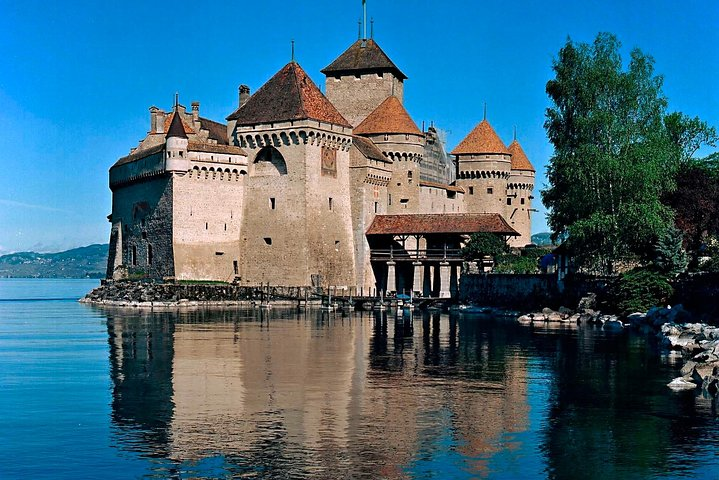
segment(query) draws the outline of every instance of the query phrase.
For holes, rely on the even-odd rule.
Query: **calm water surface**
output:
[[[98,282],[93,280],[0,280],[0,478],[584,478],[719,478],[719,424],[716,402],[691,392],[673,393],[664,385],[677,374],[678,366],[663,360],[651,338],[638,334],[608,334],[594,328],[534,329],[493,318],[423,314],[397,321],[393,314],[357,313],[347,316],[311,311],[202,310],[158,313],[92,308],[75,301]]]

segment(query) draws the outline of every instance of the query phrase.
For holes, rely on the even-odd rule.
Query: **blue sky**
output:
[[[182,104],[201,101],[201,115],[220,121],[236,108],[238,84],[247,83],[254,91],[290,59],[290,39],[296,40],[296,58],[317,84],[324,85],[320,71],[357,38],[357,21],[361,13],[361,0],[166,2],[127,1],[123,2],[14,2],[0,0],[0,165],[0,252],[27,250],[53,251],[108,240],[111,197],[107,184],[107,169],[143,137],[149,126],[149,106],[170,109],[177,90]],[[663,75],[671,108],[719,125],[719,1],[594,1],[386,1],[368,0],[368,15],[375,19],[375,39],[409,78],[405,84],[405,105],[418,124],[432,121],[447,132],[449,150],[481,119],[484,101],[488,104],[488,119],[506,143],[511,141],[513,125],[517,125],[519,140],[537,169],[537,203],[551,149],[542,126],[548,101],[544,89],[551,72],[552,60],[567,38],[590,43],[600,30],[615,33],[623,44],[626,59],[631,48],[638,47],[656,58],[656,70]],[[532,224],[534,233],[547,229],[542,205]]]

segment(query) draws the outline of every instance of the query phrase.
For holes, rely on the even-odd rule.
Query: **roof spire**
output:
[[[358,20],[358,40],[361,40],[362,24],[362,20],[360,17]]]
[[[517,139],[517,128],[515,124],[514,127],[513,140],[516,141]]]
[[[367,39],[367,15],[366,0],[362,0],[363,12],[363,22],[364,32],[363,39]]]
[[[179,92],[176,92],[175,95],[174,106],[174,110],[177,111],[179,106]]]
[[[291,41],[291,62],[295,62],[295,41],[293,38]]]
[[[488,103],[484,102],[483,115],[483,120],[485,120],[486,122],[487,116],[487,104]]]
[[[373,32],[374,22],[373,18],[371,18],[370,23],[370,38],[374,39],[373,38]]]

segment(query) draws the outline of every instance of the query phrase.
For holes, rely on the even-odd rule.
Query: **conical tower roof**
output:
[[[361,122],[353,131],[356,134],[382,134],[386,133],[390,134],[399,133],[407,134],[422,135],[422,133],[410,116],[398,98],[392,95],[386,99]]]
[[[451,153],[452,155],[469,154],[510,154],[510,152],[491,126],[486,119],[480,122],[460,143]]]
[[[237,120],[237,125],[248,125],[307,119],[316,120],[352,128],[348,122],[322,93],[305,72],[296,62],[292,61],[280,70],[269,80],[226,120]]]
[[[391,72],[398,78],[402,80],[407,78],[389,58],[373,39],[359,39],[353,44],[335,60],[321,71],[324,75],[340,74],[380,72]]]
[[[169,127],[167,130],[166,138],[175,137],[183,138],[188,139],[186,132],[185,127],[177,111],[172,112],[172,116]]]
[[[510,145],[508,149],[512,155],[511,162],[511,169],[514,170],[530,171],[534,172],[535,170],[522,148],[518,141],[515,139]]]

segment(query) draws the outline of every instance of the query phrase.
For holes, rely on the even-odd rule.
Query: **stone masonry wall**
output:
[[[348,121],[352,125],[356,127],[363,120],[390,95],[395,95],[401,102],[403,98],[403,82],[390,73],[386,73],[381,76],[375,73],[358,76],[350,75],[338,78],[331,76],[326,77],[326,96],[330,101]]]

